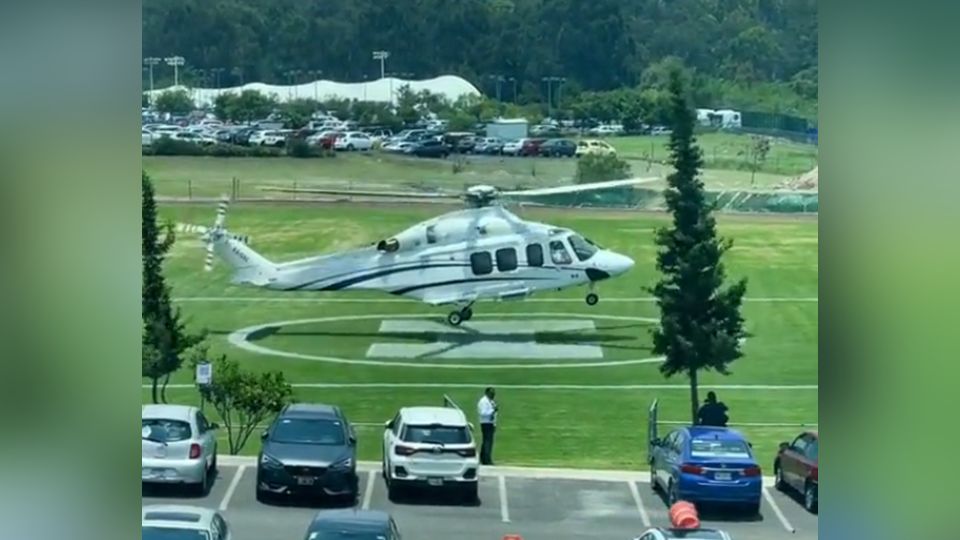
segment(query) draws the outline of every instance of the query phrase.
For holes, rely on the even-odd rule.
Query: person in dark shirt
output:
[[[727,412],[728,408],[723,402],[718,402],[715,392],[709,391],[704,404],[698,411],[698,424],[706,426],[726,427],[728,420]]]

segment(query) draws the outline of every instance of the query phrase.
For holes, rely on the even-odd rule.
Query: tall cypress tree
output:
[[[666,204],[672,216],[672,226],[657,230],[656,242],[660,249],[657,256],[657,267],[663,276],[652,290],[661,312],[661,324],[653,332],[654,353],[666,356],[660,371],[667,377],[680,373],[686,374],[690,380],[692,420],[696,423],[699,405],[698,390],[698,371],[711,369],[726,375],[730,363],[741,356],[740,341],[745,335],[740,309],[746,289],[746,280],[742,279],[724,288],[726,277],[722,256],[732,245],[732,241],[718,237],[713,213],[714,205],[706,200],[703,183],[699,177],[702,155],[694,134],[696,116],[687,96],[687,84],[681,71],[672,72],[669,83],[672,132],[669,144],[672,164],[675,170],[667,179],[668,187],[665,192]]]
[[[170,375],[182,365],[184,352],[202,340],[202,336],[188,334],[178,309],[172,309],[169,288],[166,284],[162,273],[165,256],[174,243],[174,234],[171,226],[164,226],[161,239],[161,228],[157,222],[157,211],[152,183],[146,174],[142,173],[142,311],[143,326],[142,347],[142,376],[151,379],[152,402],[166,401],[165,391]],[[162,378],[164,382],[161,394],[158,397],[158,384]]]

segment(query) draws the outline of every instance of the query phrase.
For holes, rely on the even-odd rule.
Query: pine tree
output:
[[[666,356],[660,371],[667,377],[684,372],[690,379],[692,420],[696,423],[699,403],[698,392],[698,371],[711,369],[726,375],[730,363],[741,356],[740,343],[745,334],[740,309],[747,285],[744,278],[724,288],[726,276],[722,256],[732,245],[732,241],[718,237],[713,213],[714,205],[706,200],[703,184],[698,175],[703,161],[694,133],[696,117],[688,99],[686,82],[680,71],[673,71],[669,83],[672,131],[669,146],[674,173],[667,177],[669,186],[665,192],[667,206],[672,215],[672,226],[657,231],[656,242],[660,249],[657,256],[657,268],[663,275],[651,292],[656,297],[661,313],[661,324],[653,332],[654,353]]]
[[[161,240],[161,228],[157,222],[157,211],[152,183],[146,174],[142,173],[142,313],[143,325],[142,348],[142,376],[151,379],[152,402],[166,401],[165,391],[170,375],[182,366],[184,352],[201,341],[203,336],[188,334],[178,309],[172,309],[169,288],[166,284],[162,272],[165,255],[173,245],[175,239],[171,225],[163,226],[163,236]],[[163,384],[159,396],[157,388],[162,378]]]

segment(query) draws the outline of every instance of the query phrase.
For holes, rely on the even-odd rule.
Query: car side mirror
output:
[[[789,443],[785,442],[781,442],[779,445],[779,449],[782,451],[783,451],[789,448]]]
[[[268,431],[263,431],[260,437],[262,441],[266,441],[266,440],[268,436]]]
[[[654,446],[660,446],[662,442],[661,439],[657,438],[655,438],[651,440],[651,444]]]
[[[385,422],[384,425],[386,429],[393,429],[394,425],[393,420],[389,420]]]
[[[208,427],[209,430],[217,430],[220,428],[219,424],[215,423],[210,423]]]
[[[475,431],[476,430],[475,426],[471,421],[470,423],[469,421],[468,426],[471,431]]]

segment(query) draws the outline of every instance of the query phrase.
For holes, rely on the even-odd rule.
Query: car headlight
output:
[[[260,458],[259,465],[269,468],[282,468],[283,464],[275,458],[265,453],[262,453]]]
[[[353,457],[347,457],[336,462],[331,465],[331,468],[336,469],[349,469],[353,467],[354,463]]]

